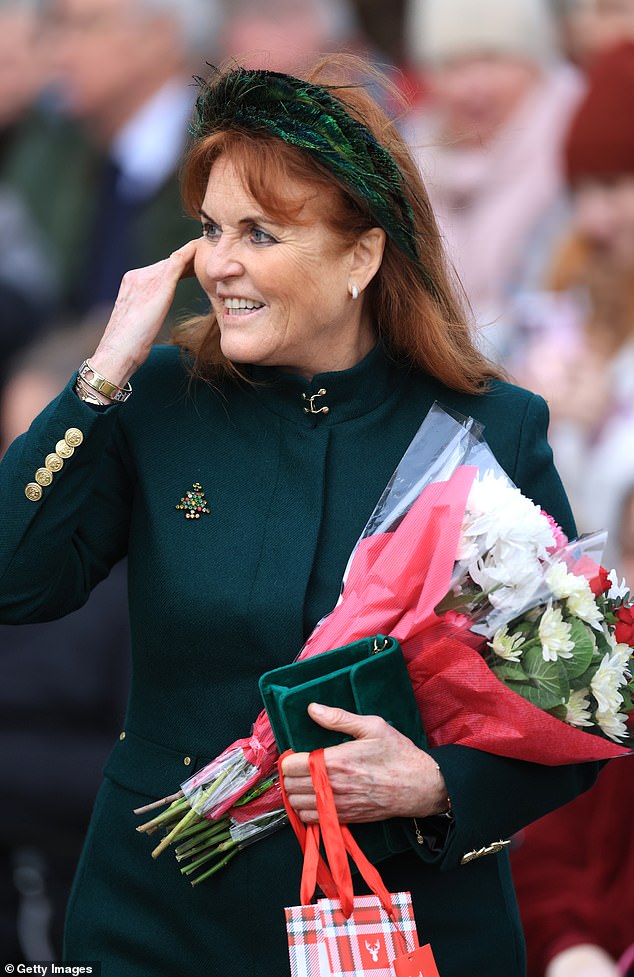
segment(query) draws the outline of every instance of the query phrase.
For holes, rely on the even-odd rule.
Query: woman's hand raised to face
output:
[[[165,259],[154,264],[127,272],[122,280],[118,295],[107,327],[96,351],[90,359],[91,367],[114,383],[123,386],[146,359],[167,315],[179,280],[194,275],[194,259],[200,238],[187,243]]]
[[[448,802],[445,782],[433,758],[378,716],[359,716],[341,709],[312,704],[309,709],[310,717],[321,726],[353,736],[353,740],[326,749],[324,755],[339,818],[342,823],[377,821],[393,817],[422,817],[446,811]],[[305,824],[318,821],[315,796],[309,771],[308,753],[297,753],[284,759],[282,768],[285,787],[291,804]]]

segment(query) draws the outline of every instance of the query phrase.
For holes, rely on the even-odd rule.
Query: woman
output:
[[[150,860],[148,841],[136,835],[132,809],[163,794],[248,729],[260,707],[256,678],[266,669],[291,661],[316,623],[335,604],[348,555],[397,463],[435,399],[486,424],[489,443],[511,478],[571,532],[572,520],[545,438],[547,410],[539,398],[503,383],[475,347],[444,268],[439,235],[417,170],[396,130],[362,88],[324,86],[276,73],[235,69],[216,75],[202,88],[193,125],[195,137],[182,174],[185,203],[202,220],[202,238],[191,241],[161,263],[126,274],[110,321],[94,356],[8,453],[2,467],[3,512],[12,514],[2,527],[2,620],[20,622],[64,614],[84,601],[91,587],[127,552],[134,657],[131,695],[125,726],[108,762],[70,904],[66,951],[69,959],[101,959],[104,977],[288,973],[282,907],[297,903],[301,855],[288,829],[244,851],[222,875],[194,891],[184,883],[173,857]],[[411,888],[421,934],[433,944],[442,977],[472,972],[508,977],[523,973],[523,946],[504,843],[519,827],[588,787],[596,775],[594,765],[548,769],[453,746],[422,752],[377,718],[316,711],[321,725],[350,729],[356,740],[326,753],[340,816],[353,822],[400,816],[405,853],[384,861],[381,871],[390,890]],[[212,303],[210,317],[181,329],[176,346],[151,350],[178,280],[193,270]],[[306,756],[297,755],[284,770],[292,802],[308,821],[315,803],[306,783]],[[183,501],[194,484],[204,497],[197,514]]]
[[[553,4],[541,0],[407,0],[409,51],[428,88],[429,98],[406,121],[408,136],[426,183],[436,215],[486,341],[498,360],[506,363],[515,343],[510,305],[517,294],[534,284],[543,267],[566,213],[565,187],[560,164],[561,142],[569,120],[584,88],[580,73],[564,61],[558,49]]]
[[[634,477],[634,456],[622,446],[631,444],[634,436],[634,135],[630,124],[634,82],[634,40],[616,45],[595,60],[589,75],[589,87],[565,138],[565,162],[572,200],[571,220],[553,260],[548,292],[538,298],[525,349],[518,355],[515,373],[525,385],[548,399],[551,411],[550,439],[581,533],[605,527],[609,534],[604,565],[614,566],[619,557],[619,507]]]

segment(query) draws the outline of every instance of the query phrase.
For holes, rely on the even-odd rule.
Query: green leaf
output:
[[[509,632],[513,634],[520,633],[527,636],[534,632],[534,622],[523,620],[509,625]]]
[[[595,639],[590,629],[584,622],[577,618],[571,618],[568,622],[571,627],[571,639],[574,643],[573,657],[569,659],[561,659],[569,679],[574,679],[585,673],[592,661],[595,644]]]
[[[559,706],[567,702],[570,694],[570,686],[565,668],[560,661],[544,661],[541,649],[530,649],[523,657],[523,665],[529,681],[523,683],[512,680],[505,682],[508,686],[541,709],[546,710]]]
[[[567,710],[566,706],[560,705],[548,710],[549,714],[560,720],[564,721],[566,720]]]
[[[520,695],[537,707],[548,712],[550,708],[554,708],[554,698],[551,697],[540,688],[529,683],[506,682],[508,688]],[[561,701],[558,696],[556,702]]]
[[[531,638],[527,641],[521,646],[522,654],[530,650],[539,650],[540,654],[542,649],[540,637],[536,636]]]
[[[592,663],[588,669],[580,675],[570,680],[571,690],[576,691],[585,688],[590,688],[590,683],[596,672],[599,663]]]
[[[608,640],[603,631],[594,631],[591,632],[595,642],[595,650],[598,661],[603,657],[603,655],[611,650],[611,646],[608,641]]]
[[[529,680],[521,664],[512,662],[505,662],[492,666],[492,670],[498,679],[505,683],[510,680],[520,682]]]

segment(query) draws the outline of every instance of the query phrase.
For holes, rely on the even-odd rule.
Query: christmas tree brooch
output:
[[[207,506],[207,504],[201,483],[196,482],[188,492],[181,498],[180,503],[176,505],[175,509],[183,511],[186,519],[199,519],[202,514],[209,514],[210,510]]]

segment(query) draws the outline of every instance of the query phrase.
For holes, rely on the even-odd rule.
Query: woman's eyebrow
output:
[[[255,212],[255,213],[239,220],[238,223],[241,224],[264,221],[271,223],[270,218],[268,218],[263,214]],[[197,213],[203,218],[213,222],[213,218],[209,216],[203,208],[200,208]]]
[[[267,225],[279,228],[282,225],[275,221],[273,219],[262,213],[256,212],[237,221],[239,225],[248,225],[253,224],[266,223]],[[198,213],[201,218],[212,223],[217,223],[203,208],[199,208]]]

